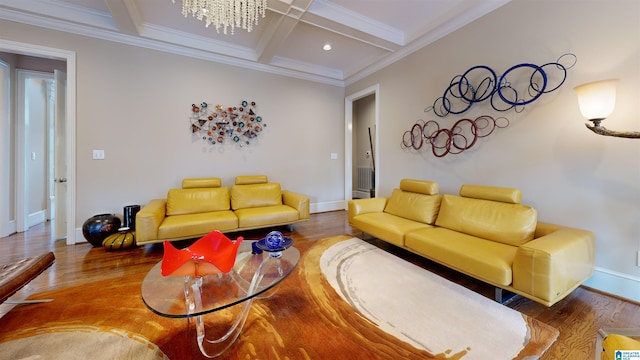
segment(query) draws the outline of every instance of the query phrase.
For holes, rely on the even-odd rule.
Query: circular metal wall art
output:
[[[564,83],[567,77],[567,70],[573,67],[577,61],[576,55],[567,53],[560,56],[555,62],[551,62],[541,65],[523,63],[512,66],[499,76],[492,68],[482,65],[471,67],[462,74],[453,77],[442,96],[436,99],[432,106],[426,107],[425,112],[433,111],[438,117],[444,117],[450,114],[456,115],[464,113],[477,103],[488,101],[494,110],[502,112],[513,109],[517,112],[521,112],[525,105],[532,103],[545,94],[556,90]]]
[[[432,112],[440,118],[451,114],[458,115],[465,113],[476,103],[488,102],[493,110],[500,112],[512,110],[518,113],[524,110],[525,106],[536,101],[544,94],[557,90],[567,79],[567,70],[573,67],[577,61],[576,55],[567,53],[560,56],[556,61],[540,65],[529,63],[522,63],[509,67],[500,77],[491,67],[484,65],[473,66],[460,75],[454,76],[444,91],[442,96],[436,99],[433,104],[423,111]],[[459,154],[473,147],[479,139],[492,134],[496,128],[506,128],[510,121],[505,117],[493,117],[486,114],[473,119],[463,118],[457,121],[451,129],[441,128],[435,120],[418,120],[411,128],[403,134],[401,145],[403,149],[419,150],[424,146],[429,146],[435,157],[443,157],[449,154]]]
[[[488,136],[494,132],[496,128],[506,128],[509,124],[509,120],[504,117],[494,118],[488,115],[483,115],[473,119],[464,118],[457,121],[451,129],[443,128],[435,121],[431,120],[427,121],[419,120],[407,131],[403,135],[401,146],[404,149],[411,148],[415,150],[419,150],[424,146],[430,147],[434,156],[439,157],[443,157],[448,154],[459,154],[473,147],[479,138],[483,138]]]

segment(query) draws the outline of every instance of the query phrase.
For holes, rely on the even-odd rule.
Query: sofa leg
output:
[[[288,226],[289,228],[289,232],[293,232],[294,230],[294,226],[293,224],[289,224]]]
[[[362,232],[361,239],[367,241],[376,239],[377,238],[364,232]]]
[[[501,289],[503,288],[496,287],[495,290],[495,301],[505,305],[512,301],[517,295],[517,294]]]

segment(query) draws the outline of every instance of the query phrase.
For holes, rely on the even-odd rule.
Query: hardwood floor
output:
[[[51,224],[43,224],[33,227],[28,231],[0,239],[0,264],[51,251],[57,256],[53,266],[18,292],[12,299],[19,300],[37,292],[79,285],[99,280],[146,272],[162,258],[162,247],[159,243],[115,252],[107,252],[101,248],[94,248],[88,243],[67,246],[64,240],[53,240],[50,234]],[[599,328],[640,328],[640,304],[612,296],[581,286],[565,299],[549,308],[522,297],[515,298],[507,306],[539,320],[560,330],[560,336],[542,358],[547,360],[566,359],[593,359],[595,354],[596,333]],[[297,241],[313,241],[336,235],[349,234],[360,237],[362,233],[349,225],[346,211],[311,214],[310,221],[297,224],[291,234],[286,227],[279,230]],[[488,285],[373,238],[372,243],[429,270],[486,296],[493,299],[494,289]],[[248,239],[258,239],[265,236],[267,229],[230,235],[231,239],[241,235]],[[0,316],[11,309],[11,305],[0,305]]]

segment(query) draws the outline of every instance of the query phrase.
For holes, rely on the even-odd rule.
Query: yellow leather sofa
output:
[[[234,185],[230,188],[223,187],[219,178],[190,178],[182,180],[182,188],[169,190],[166,199],[153,199],[136,214],[136,243],[140,245],[168,240],[178,240],[198,238],[216,229],[224,233],[268,227],[288,225],[309,220],[310,214],[310,205],[308,197],[291,191],[281,190],[280,183],[268,181],[268,177],[264,175],[253,175],[249,176],[236,176]]]
[[[636,359],[640,358],[640,334],[637,329],[633,329],[635,332],[635,336],[628,336],[616,333],[612,333],[605,337],[602,342],[602,346],[599,358],[597,353],[596,355],[596,359],[607,360],[614,360],[631,358]],[[626,357],[622,355],[625,353]],[[625,329],[620,329],[624,331]]]
[[[593,274],[595,251],[595,237],[592,232],[537,221],[537,211],[532,207],[521,203],[521,193],[518,189],[473,185],[462,185],[459,195],[439,194],[437,182],[409,179],[404,179],[389,197],[352,200],[348,202],[349,223],[363,232],[495,286],[496,290],[496,300],[502,301],[502,289],[524,296],[547,306],[551,306],[566,296]]]

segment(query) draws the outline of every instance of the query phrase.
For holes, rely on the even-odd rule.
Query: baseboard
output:
[[[593,274],[583,285],[608,293],[637,302],[640,302],[640,277],[630,275],[602,268],[596,267]]]
[[[46,211],[42,210],[41,210],[28,215],[27,220],[27,226],[28,228],[35,225],[43,223],[46,221]]]
[[[6,225],[6,229],[4,229],[4,233],[0,233],[0,237],[4,237],[8,236],[17,232],[17,224],[15,220],[10,220]]]
[[[371,196],[371,195],[370,191],[360,190],[355,190],[352,192],[352,196],[355,200],[355,198],[370,198]]]
[[[346,208],[346,202],[343,200],[339,200],[341,201],[336,201],[320,203],[310,204],[310,213],[317,213],[333,211],[341,210],[345,210]]]
[[[84,243],[88,242],[84,237],[83,233],[82,232],[82,228],[76,228],[75,235],[75,243]]]

